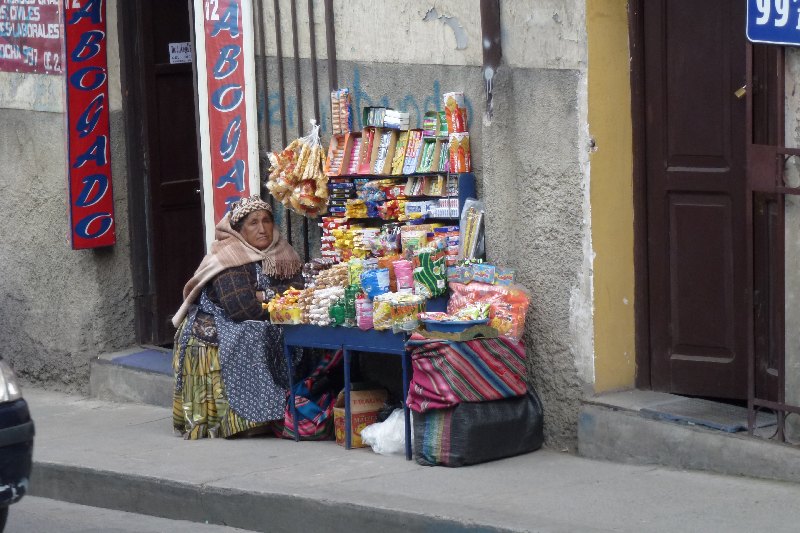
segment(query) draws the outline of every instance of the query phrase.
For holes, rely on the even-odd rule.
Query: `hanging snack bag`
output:
[[[271,194],[286,207],[304,216],[315,217],[327,210],[328,194],[328,178],[324,171],[325,155],[321,145],[319,133],[320,126],[312,119],[312,130],[309,135],[295,140],[280,152],[268,154],[271,165],[269,177],[266,185]]]

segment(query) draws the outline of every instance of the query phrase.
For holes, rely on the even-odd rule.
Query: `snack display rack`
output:
[[[321,219],[321,258],[307,264],[307,287],[277,295],[267,306],[274,323],[284,324],[284,353],[291,375],[291,347],[342,349],[345,363],[345,448],[351,448],[350,375],[351,353],[391,353],[402,357],[403,406],[405,415],[406,457],[411,460],[409,412],[405,397],[409,394],[410,355],[406,348],[409,337],[416,332],[429,338],[439,335],[452,341],[504,336],[518,343],[527,310],[527,291],[514,285],[514,270],[482,263],[483,205],[477,200],[475,176],[472,172],[466,112],[462,93],[445,93],[443,112],[426,112],[420,128],[412,128],[407,112],[377,107],[364,108],[361,117],[362,131],[352,131],[353,117],[349,91],[340,89],[331,94],[333,132],[322,168],[328,180],[327,213]],[[448,283],[452,285],[458,308],[448,305]],[[298,421],[293,392],[289,402],[295,425]]]

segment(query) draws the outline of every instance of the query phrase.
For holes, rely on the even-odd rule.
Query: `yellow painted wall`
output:
[[[634,267],[633,199],[632,180],[633,163],[629,42],[627,0],[587,0],[588,72],[588,112],[590,134],[597,144],[590,158],[592,241],[595,254],[594,269],[595,391],[600,392],[634,387],[635,369]]]

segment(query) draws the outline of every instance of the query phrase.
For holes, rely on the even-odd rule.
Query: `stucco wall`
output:
[[[131,344],[133,340],[133,307],[128,239],[124,126],[120,106],[119,65],[116,22],[116,2],[110,1],[108,7],[111,132],[111,154],[118,243],[111,249],[92,251],[74,251],[70,248],[69,235],[63,91],[63,77],[0,72],[0,160],[4,163],[0,176],[0,207],[5,221],[0,232],[0,258],[3,274],[0,278],[0,335],[3,340],[2,355],[24,379],[59,388],[85,390],[88,385],[89,360],[99,353]]]
[[[411,111],[412,121],[426,111],[440,108],[442,92],[464,91],[470,108],[469,130],[480,197],[486,201],[487,247],[489,260],[517,269],[519,279],[532,293],[525,336],[528,351],[530,380],[544,400],[547,439],[550,446],[573,446],[575,439],[578,404],[586,385],[593,381],[592,268],[588,178],[589,136],[587,129],[585,3],[577,0],[548,0],[540,2],[502,1],[501,23],[504,61],[495,80],[494,117],[485,117],[479,0],[398,2],[334,1],[339,86],[353,89],[356,107],[384,105]],[[265,10],[268,95],[259,94],[262,124],[270,122],[271,149],[280,149],[280,110],[275,65],[274,19],[271,4]],[[297,122],[289,3],[282,2],[283,48],[290,139],[297,135]],[[323,3],[314,2],[320,87],[327,90]],[[302,84],[306,88],[311,81],[306,9],[301,7],[299,21]],[[304,119],[311,117],[312,101],[308,90],[303,93]],[[329,102],[324,97],[321,103],[323,126],[328,130]]]

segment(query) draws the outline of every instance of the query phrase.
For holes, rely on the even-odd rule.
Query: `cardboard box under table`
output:
[[[361,431],[366,427],[377,422],[378,416],[388,397],[388,392],[384,389],[374,389],[370,390],[350,390],[350,413],[351,431],[350,436],[351,446],[357,448],[366,446],[361,439]],[[337,397],[333,411],[334,415],[335,441],[339,445],[344,446],[346,442],[346,433],[345,422],[346,412],[343,389]]]
[[[345,449],[352,448],[352,420],[350,391],[351,387],[350,374],[352,352],[376,353],[398,355],[402,358],[403,401],[405,428],[405,451],[407,460],[412,460],[410,414],[405,401],[407,397],[410,378],[409,358],[406,349],[407,335],[401,333],[395,334],[390,331],[362,330],[354,328],[326,327],[311,325],[284,325],[284,354],[289,372],[290,383],[289,390],[293,390],[292,376],[293,372],[291,347],[298,347],[343,350],[344,363]],[[296,427],[297,419],[294,395],[290,392],[289,404]],[[295,426],[295,439],[298,440],[298,430]]]

